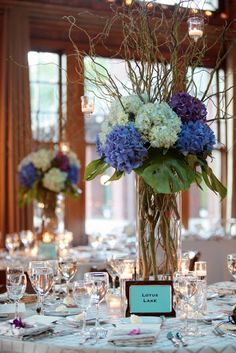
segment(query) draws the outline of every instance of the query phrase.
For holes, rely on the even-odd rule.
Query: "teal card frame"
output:
[[[132,314],[143,316],[158,316],[175,317],[175,311],[173,307],[173,293],[174,293],[172,281],[135,281],[131,280],[125,282],[125,290],[127,302],[126,316],[130,316]]]

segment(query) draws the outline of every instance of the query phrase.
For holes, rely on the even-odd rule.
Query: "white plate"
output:
[[[44,313],[45,316],[53,316],[64,317],[77,315],[81,313],[81,310],[77,308],[68,308],[64,311],[48,310],[47,309]]]
[[[74,317],[73,316],[69,316],[65,319],[68,321],[73,325],[76,325],[74,326],[80,325],[82,320],[78,320]],[[95,324],[95,320],[96,321],[95,317],[88,317],[86,320],[86,325],[91,325]],[[99,318],[99,322],[102,323],[108,323],[108,320],[103,319]]]
[[[162,323],[162,319],[160,317],[150,316],[140,316],[138,317],[142,320],[141,321],[140,323],[145,324],[160,324]],[[120,319],[120,323],[123,324],[132,324],[131,319],[130,321],[130,317],[128,317]],[[136,324],[138,323],[133,323]]]

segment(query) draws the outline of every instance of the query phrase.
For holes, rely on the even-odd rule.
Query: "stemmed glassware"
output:
[[[112,281],[112,291],[114,294],[115,290],[115,283],[117,275],[118,275],[117,272],[115,265],[115,260],[113,258],[109,258],[108,260],[107,258],[106,265],[106,269],[111,277]]]
[[[235,281],[236,279],[236,254],[231,254],[227,255],[227,265],[228,269],[232,276]]]
[[[50,259],[52,260],[46,260],[45,262],[45,266],[52,269],[53,273],[53,282],[52,291],[50,293],[50,297],[51,301],[50,302],[51,304],[55,304],[56,299],[57,300],[56,296],[55,285],[57,283],[58,279],[60,276],[59,271],[58,260],[54,259]]]
[[[109,286],[109,277],[107,272],[87,272],[89,273],[85,273],[84,277],[85,281],[92,282],[93,282],[94,285],[92,291],[92,301],[96,306],[96,316],[95,329],[97,335],[100,329],[101,330],[99,323],[99,306],[102,301],[104,298],[108,290]]]
[[[60,273],[65,281],[66,281],[67,288],[68,294],[69,292],[69,284],[75,275],[78,269],[78,264],[76,259],[72,257],[62,257],[64,258],[59,258],[58,262],[58,266]]]
[[[190,298],[194,295],[195,295],[197,291],[197,287],[198,277],[194,275],[194,272],[188,272],[186,275],[181,273],[175,273],[173,281],[174,289],[176,295],[181,299],[179,300],[183,300],[185,308],[186,308],[185,315],[185,325],[184,330],[187,335],[189,334],[188,325],[188,309],[190,302]]]
[[[7,235],[6,233],[5,244],[5,245],[7,249],[9,252],[9,256],[12,257],[13,257],[14,253],[17,248],[19,248],[20,244],[20,238],[18,233],[8,233]]]
[[[198,279],[196,283],[196,289],[195,293],[190,299],[190,305],[192,308],[194,312],[195,320],[195,329],[193,333],[194,336],[203,336],[206,334],[199,330],[198,320],[199,318],[199,313],[204,311],[205,307],[204,309],[205,304],[207,291],[206,290],[206,281],[203,279]]]
[[[73,298],[75,302],[82,311],[83,315],[83,324],[81,333],[82,335],[86,335],[86,321],[87,311],[91,304],[93,290],[94,284],[93,282],[85,281],[76,281],[74,282],[73,283]]]
[[[31,283],[38,297],[37,308],[36,310],[42,314],[43,314],[44,310],[44,302],[45,296],[51,289],[53,285],[53,281],[54,277],[53,271],[51,267],[47,267],[46,263],[43,261],[31,261],[29,264],[29,268],[28,272]]]
[[[22,268],[7,268],[6,273],[6,286],[9,298],[14,301],[15,305],[15,318],[16,320],[19,316],[18,308],[19,302],[19,301],[23,296],[25,292],[27,283],[27,279],[25,274],[24,273]]]

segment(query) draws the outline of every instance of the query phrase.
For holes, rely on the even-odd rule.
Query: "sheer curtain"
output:
[[[29,29],[27,13],[22,9],[16,7],[7,9],[1,14],[0,43],[0,129],[0,230],[1,234],[0,243],[0,247],[4,246],[5,234],[9,232],[15,232],[21,229],[27,229],[32,228],[32,209],[27,207],[19,208],[18,203],[18,182],[17,167],[22,158],[31,151],[31,145],[32,141],[31,136],[30,109],[29,82],[27,60],[27,55],[29,48]]]

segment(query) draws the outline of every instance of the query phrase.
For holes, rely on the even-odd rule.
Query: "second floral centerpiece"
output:
[[[19,199],[20,205],[32,202],[34,200],[40,203],[43,211],[43,220],[42,227],[46,229],[50,233],[55,233],[57,224],[56,223],[56,210],[58,195],[62,194],[72,196],[79,196],[79,191],[77,184],[79,180],[80,168],[80,163],[75,153],[71,151],[65,152],[58,150],[57,151],[49,149],[42,149],[31,153],[22,160],[19,166],[19,174],[20,190]],[[41,232],[45,232],[42,228]]]

